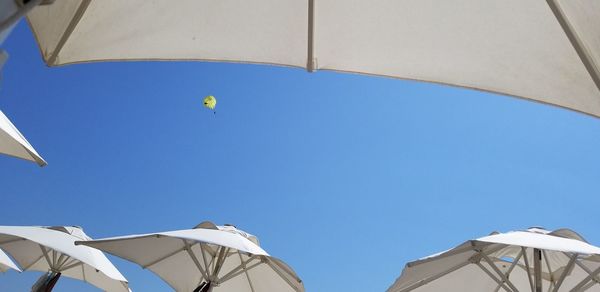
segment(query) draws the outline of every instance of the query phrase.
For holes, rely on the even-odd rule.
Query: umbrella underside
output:
[[[494,244],[482,249],[469,246],[464,246],[446,254],[421,261],[413,265],[409,265],[401,277],[388,291],[393,292],[419,291],[423,292],[444,290],[453,291],[505,291],[509,292],[528,291],[600,291],[600,262],[591,259],[587,256],[574,253],[543,250],[539,251],[540,283],[544,290],[535,290],[535,262],[534,249],[530,248],[500,245]]]
[[[57,1],[53,4],[35,8],[28,17],[46,63],[50,66],[93,61],[149,60],[197,60],[272,64],[304,68],[309,71],[329,70],[425,81],[495,92],[567,108],[600,117],[600,42],[597,38],[600,26],[600,2],[593,0],[569,1],[558,0],[536,1],[508,0],[376,0],[372,1],[350,0],[341,2],[333,0],[270,0],[250,1],[240,0],[208,1],[186,0],[177,1],[113,0],[93,1]]]

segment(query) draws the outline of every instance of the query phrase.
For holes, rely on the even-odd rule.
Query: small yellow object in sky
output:
[[[215,109],[217,101],[215,97],[211,95],[204,97],[203,103],[205,107],[210,109],[214,111],[216,113]]]

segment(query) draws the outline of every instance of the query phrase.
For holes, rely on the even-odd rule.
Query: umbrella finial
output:
[[[195,226],[193,229],[209,229],[218,230],[218,228],[213,222],[209,221],[205,221]]]

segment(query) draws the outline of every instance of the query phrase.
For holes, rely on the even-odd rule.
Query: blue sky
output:
[[[467,239],[486,235],[493,230],[506,231],[541,225],[549,229],[568,227],[579,232],[592,243],[600,244],[596,207],[600,202],[600,120],[570,111],[498,95],[425,83],[329,72],[308,73],[303,70],[270,66],[191,62],[139,62],[83,64],[52,68],[45,67],[28,27],[22,22],[4,44],[11,57],[4,69],[0,93],[0,107],[50,164],[46,167],[8,157],[0,156],[0,216],[2,225],[80,225],[93,238],[188,228],[208,219],[218,224],[230,223],[258,236],[264,249],[289,263],[305,282],[306,291],[382,291],[392,284],[406,262],[453,246]],[[129,262],[111,257],[136,291],[170,291],[159,278]],[[0,291],[27,291],[39,274],[10,272],[0,276]],[[62,278],[54,291],[96,291],[92,286]],[[217,115],[202,107],[202,98],[210,93],[218,98]]]

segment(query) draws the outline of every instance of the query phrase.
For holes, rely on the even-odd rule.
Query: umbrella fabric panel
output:
[[[260,255],[268,255],[267,252],[251,241],[237,233],[219,230],[207,229],[198,228],[200,229],[196,229],[173,231],[160,233],[161,235],[177,237],[193,241],[203,242],[227,247],[249,253]]]
[[[122,291],[128,292],[130,291],[126,283],[119,281],[115,281],[107,276],[103,273],[88,265],[78,265],[61,273],[65,276],[70,277],[75,279],[79,279],[99,288],[104,291],[115,291],[113,292]]]
[[[364,1],[356,0],[344,1],[344,6],[333,0],[316,1],[316,14],[315,55],[320,69],[338,70],[436,82],[502,93],[566,107],[600,116],[600,93],[560,25],[545,1],[499,0],[455,0],[447,1],[425,0],[386,0]],[[593,12],[600,19],[600,9]],[[592,29],[598,36],[598,26]]]
[[[409,263],[403,271],[401,275],[393,286],[396,289],[408,287],[421,280],[428,279],[432,279],[445,272],[461,268],[469,264],[469,259],[477,253],[472,248],[471,242],[466,242],[457,247],[453,250],[450,250],[445,253],[440,254],[424,258],[412,263]],[[393,288],[389,291],[395,291]]]
[[[78,8],[85,1],[81,0],[68,0],[66,1],[55,1],[50,5],[42,5],[35,8],[27,14],[31,17],[28,18],[31,27],[34,33],[42,54],[46,60],[52,56],[59,44],[61,37],[68,28],[71,21],[76,15]]]
[[[48,267],[40,249],[39,245],[34,242],[26,240],[20,237],[4,234],[0,234],[0,247],[8,253],[12,255],[16,263],[25,270],[31,269],[36,270],[44,271],[44,272],[48,271]],[[43,264],[47,265],[41,270],[37,268]],[[37,263],[39,264],[35,267],[33,266]]]
[[[600,248],[591,245],[582,241],[554,236],[549,236],[545,234],[541,234],[528,232],[515,231],[517,232],[511,232],[492,235],[477,239],[477,241],[503,244],[521,246],[565,252],[572,252],[582,254],[600,254]]]
[[[166,258],[158,263],[145,267],[149,270],[153,272],[171,286],[176,291],[184,292],[193,290],[200,285],[202,279],[202,275],[198,268],[190,257],[187,251],[181,251],[181,250],[173,255]],[[198,253],[198,260],[203,262],[202,256]]]
[[[17,129],[4,114],[0,110],[0,152],[8,155],[32,161],[37,163],[42,166],[47,164],[46,163]]]
[[[275,258],[270,257],[264,259],[264,262],[248,272],[249,276],[252,280],[252,284],[255,291],[296,291],[294,292],[304,291],[304,287],[300,279],[299,279],[291,268],[281,261]]]
[[[45,35],[38,38],[43,51],[45,60],[52,65],[86,61],[134,59],[159,59],[170,60],[174,59],[187,60],[192,59],[282,64],[301,67],[306,66],[308,7],[306,1],[281,0],[239,1],[234,0],[212,1],[184,0],[180,1],[110,0],[86,1],[69,3],[69,8],[79,7],[81,16],[76,27],[70,34],[67,30],[60,34],[46,36],[43,27],[47,21],[52,21],[57,17],[70,18],[72,9],[64,12],[54,8],[37,7],[29,17],[36,35]],[[69,38],[62,48],[57,47],[57,38]],[[52,54],[56,54],[56,59],[52,60]]]
[[[402,283],[398,281],[386,291],[391,292],[409,291],[422,292],[456,291],[494,291],[498,284],[482,270],[474,264],[470,264],[437,280],[411,290],[403,290],[416,283]]]
[[[589,276],[588,271],[595,271],[600,268],[600,263],[596,261],[592,260],[581,260],[581,262],[587,271],[579,265],[575,265],[575,266],[569,275],[569,277],[565,278],[563,285],[564,289],[560,289],[560,291],[569,291],[568,288],[573,287],[583,280]],[[600,276],[596,275],[595,280],[585,286],[588,287],[593,284],[590,288],[584,291],[596,292],[600,292]]]

